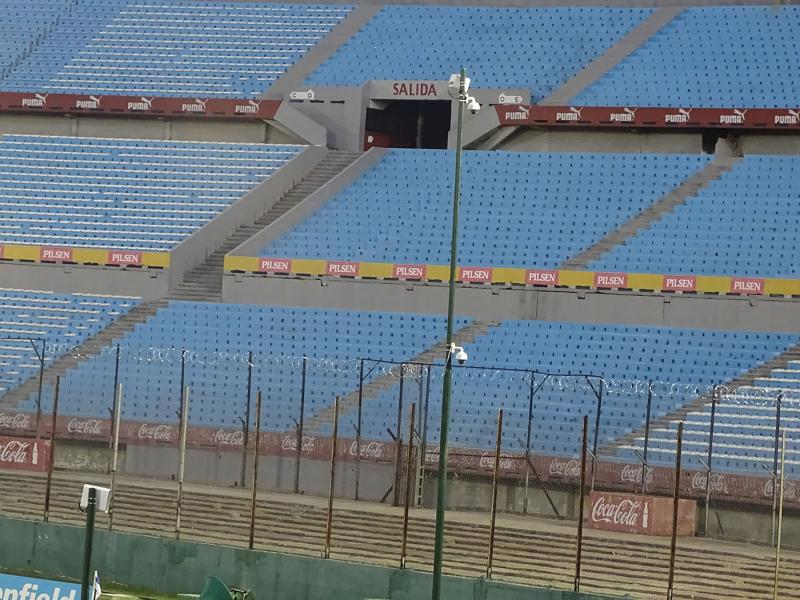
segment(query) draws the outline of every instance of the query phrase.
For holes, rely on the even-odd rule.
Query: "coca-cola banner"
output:
[[[0,436],[0,469],[6,469],[43,472],[47,471],[50,445],[49,441],[26,438],[4,437]]]
[[[648,535],[663,536],[671,535],[674,503],[672,498],[605,492],[590,492],[589,509],[584,518],[586,525],[592,528]],[[696,502],[692,500],[679,499],[677,530],[677,535],[689,536],[694,534],[696,517]]]
[[[562,106],[496,105],[495,109],[502,126],[539,126],[600,127],[631,128],[685,128],[754,129],[798,129],[800,125],[800,109],[796,108],[703,108],[681,107],[602,107]]]
[[[4,92],[0,94],[0,112],[109,115],[166,116],[211,118],[273,119],[281,103],[281,100],[248,99],[188,98],[129,96],[80,95],[45,93],[25,93]]]

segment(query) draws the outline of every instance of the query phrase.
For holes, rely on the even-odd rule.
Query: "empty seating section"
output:
[[[800,6],[755,6],[749,7],[712,7],[687,9],[603,77],[572,100],[575,105],[624,106],[726,107],[795,107],[800,93],[800,81],[791,75],[800,56]]]
[[[411,358],[445,335],[445,318],[437,316],[170,301],[169,305],[121,340],[120,380],[125,393],[123,419],[173,423],[180,400],[181,349],[189,349],[185,357],[185,383],[191,387],[190,422],[197,426],[240,428],[247,398],[248,352],[253,351],[252,394],[264,390],[263,428],[274,431],[291,431],[299,417],[303,356],[309,357],[305,398],[306,418],[331,405],[335,396],[358,389],[358,358],[390,353],[399,360]],[[62,380],[63,403],[59,407],[66,414],[104,417],[113,397],[114,351],[111,347],[102,356],[84,361]],[[49,403],[52,394],[48,391],[44,402]]]
[[[74,0],[4,0],[0,5],[0,76],[7,74],[10,69],[26,56],[29,51],[66,16],[71,8],[75,4]]]
[[[708,157],[685,155],[580,154],[572,153],[552,154],[473,151],[465,154],[460,224],[459,259],[462,265],[554,268],[640,212],[706,164]],[[261,256],[443,264],[449,262],[452,183],[453,153],[433,150],[392,150],[379,163],[299,225],[261,250]]]
[[[624,244],[616,247],[589,265],[590,269],[683,274],[729,275],[797,278],[800,274],[800,248],[796,234],[800,226],[800,216],[797,199],[800,194],[800,157],[748,155],[728,172],[646,229],[641,230]]]
[[[44,350],[45,364],[49,365],[53,360],[97,333],[137,304],[137,299],[83,294],[57,294],[49,292],[0,289],[0,398],[19,385],[40,372],[40,357]]]
[[[713,470],[744,472],[766,476],[765,467],[772,468],[776,449],[776,425],[787,434],[787,471],[794,476],[800,474],[800,444],[797,440],[800,418],[800,360],[789,361],[786,369],[774,369],[768,376],[757,378],[751,386],[740,388],[734,393],[721,393],[715,412],[712,463]],[[711,406],[710,400],[696,410],[689,412],[685,419],[683,451],[687,464],[694,468],[704,469],[700,459],[707,461],[710,436]],[[655,463],[674,463],[677,422],[670,422],[667,426],[655,428],[650,433],[649,454]],[[643,447],[643,437],[637,437],[633,442],[620,448],[620,455],[631,456],[634,448]],[[779,393],[781,397],[781,408],[778,420],[777,407]]]
[[[647,381],[666,383],[654,386],[653,419],[671,413],[695,398],[693,389],[728,380],[773,357],[798,341],[798,336],[785,334],[698,330],[657,327],[508,320],[469,345],[470,366],[491,365],[556,373],[579,373],[601,375],[606,382],[599,433],[600,449],[624,435],[644,428]],[[530,384],[527,374],[489,370],[483,371],[455,368],[450,441],[456,447],[491,449],[494,444],[498,408],[504,408],[504,449],[518,452],[526,441]],[[590,415],[590,440],[594,435],[594,419],[598,399],[585,380],[579,377],[555,377],[544,383],[534,397],[533,410],[532,452],[549,455],[575,456],[580,453],[582,415]],[[398,391],[397,386],[365,404],[364,435],[386,438],[385,425],[393,424],[397,414]],[[428,439],[438,442],[442,374],[432,377],[428,422]],[[413,385],[406,388],[406,402],[414,389]],[[535,383],[543,383],[543,376],[538,374]],[[599,390],[599,380],[592,380],[592,385]],[[635,381],[641,393],[633,393]]]
[[[474,85],[483,88],[522,88],[530,90],[534,101],[540,100],[610,47],[651,13],[650,9],[612,8],[516,8],[389,6],[383,8],[370,22],[340,48],[307,79],[308,85],[335,85],[358,86],[369,80],[445,80],[462,65],[467,65]]]
[[[0,243],[101,247],[150,251],[168,251],[224,210],[302,150],[302,146],[182,142],[4,135],[0,143]]]
[[[256,97],[264,91],[347,15],[351,8],[343,5],[300,5],[240,2],[184,2],[171,0],[83,0],[77,9],[20,64],[2,84],[3,91],[24,90],[79,94],[226,97]]]

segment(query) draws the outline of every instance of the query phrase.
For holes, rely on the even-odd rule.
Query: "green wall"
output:
[[[313,558],[178,541],[170,539],[113,532],[97,529],[95,537],[92,568],[99,572],[102,580],[167,593],[199,593],[208,575],[217,575],[228,584],[251,588],[258,600],[360,600],[364,599],[421,600],[430,596],[431,576],[427,573]],[[29,521],[0,518],[0,569],[41,573],[45,577],[78,580],[80,576],[84,538],[83,528]],[[526,587],[478,579],[445,577],[443,588],[445,600],[601,600],[600,596]]]

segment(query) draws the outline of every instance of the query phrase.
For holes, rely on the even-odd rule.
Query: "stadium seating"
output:
[[[763,156],[749,155],[728,172],[656,222],[589,265],[589,269],[639,272],[776,277],[800,277],[800,250],[796,233],[800,227],[800,217],[796,200],[800,191],[800,158],[789,156]]]
[[[351,7],[343,5],[320,5],[226,2],[187,2],[172,0],[81,0],[77,7],[2,83],[1,90],[111,95],[133,95],[221,97],[254,97],[260,95],[310,48],[316,44],[347,15]]]
[[[763,107],[795,107],[800,93],[800,80],[792,76],[798,57],[797,41],[800,37],[800,7],[792,6],[694,7],[686,10],[598,81],[571,100],[575,105],[624,106],[726,107],[748,108]]]
[[[31,377],[37,374],[40,368],[39,355],[44,351],[46,364],[97,333],[137,304],[137,299],[124,297],[100,296],[88,294],[56,294],[50,292],[0,289],[0,398]]]
[[[640,212],[707,163],[709,157],[686,155],[577,154],[573,153],[552,154],[475,151],[464,155],[463,191],[460,224],[460,263],[473,265],[554,268]],[[261,256],[443,264],[449,261],[451,203],[453,153],[431,150],[392,150],[379,163],[299,225],[261,250]]]
[[[74,0],[4,0],[0,5],[0,77],[7,75],[11,68],[27,55],[44,36],[54,29],[61,20],[67,15],[69,10],[75,4]]]
[[[442,316],[435,316],[171,301],[167,307],[119,341],[121,352],[120,380],[125,394],[123,419],[173,423],[180,400],[181,378],[181,349],[188,349],[185,359],[185,384],[191,387],[191,423],[211,427],[240,427],[247,397],[248,351],[254,352],[252,391],[264,390],[263,428],[280,432],[292,429],[299,418],[302,357],[309,356],[305,402],[306,417],[331,404],[336,394],[343,394],[358,388],[358,358],[388,356],[407,360],[445,336],[445,322]],[[61,381],[65,414],[81,416],[104,416],[113,396],[114,348],[109,348],[102,356],[84,361]],[[48,389],[44,403],[50,403],[51,393]]]
[[[302,146],[279,146],[258,144],[193,143],[134,140],[4,135],[0,143],[0,243],[101,247],[157,251],[168,251],[237,200],[302,150]]]
[[[369,80],[445,80],[462,65],[469,67],[469,75],[476,86],[494,88],[518,87],[530,90],[534,101],[540,100],[606,50],[651,13],[651,9],[613,8],[520,8],[389,6],[383,8],[374,18],[307,79],[307,85],[358,86]]]

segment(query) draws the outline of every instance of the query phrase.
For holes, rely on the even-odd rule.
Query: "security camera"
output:
[[[449,95],[453,98],[457,98],[460,92],[461,76],[460,74],[452,74],[448,82],[448,91]],[[464,90],[465,94],[468,90],[470,85],[470,78],[466,77],[464,80]]]
[[[478,113],[481,109],[481,106],[474,97],[470,96],[467,99],[467,107],[470,112],[474,115]]]
[[[464,364],[468,359],[468,355],[463,347],[457,346],[454,343],[451,347],[451,352],[455,357],[459,364]]]

